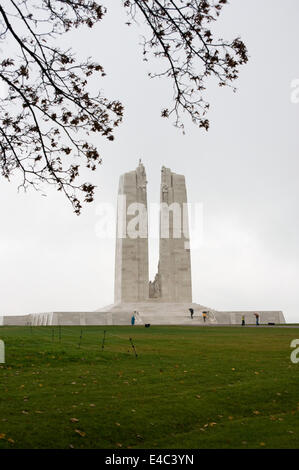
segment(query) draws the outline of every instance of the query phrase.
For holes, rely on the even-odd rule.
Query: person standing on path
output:
[[[193,308],[189,308],[190,313],[191,317],[191,319],[193,319],[194,311],[194,309]]]
[[[203,320],[205,324],[207,317],[207,312],[204,311],[203,314]]]
[[[131,325],[134,326],[135,324],[135,315],[136,311],[135,310],[131,318]]]
[[[245,315],[242,315],[242,326],[245,326]]]
[[[257,313],[254,314],[256,318],[256,324],[258,327],[259,323],[259,314]]]

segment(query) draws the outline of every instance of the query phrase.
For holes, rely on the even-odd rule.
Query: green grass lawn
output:
[[[0,448],[191,448],[299,448],[299,364],[292,364],[290,359],[292,339],[299,338],[299,329],[281,328],[165,327],[152,326],[148,328],[136,327],[85,327],[79,348],[81,327],[61,327],[61,342],[59,342],[59,327],[0,327],[0,337],[6,344],[6,363],[0,366]],[[129,340],[132,336],[138,355],[136,359]],[[104,351],[101,350],[104,328],[107,332]]]

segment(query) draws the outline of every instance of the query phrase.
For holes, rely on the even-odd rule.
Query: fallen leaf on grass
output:
[[[79,419],[75,418],[70,418],[70,421],[74,423],[79,422]]]
[[[74,431],[82,437],[85,437],[86,435],[86,433],[78,429],[74,429],[76,430]]]

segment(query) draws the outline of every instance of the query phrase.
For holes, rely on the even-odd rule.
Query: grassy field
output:
[[[299,336],[299,330],[288,328],[154,327],[136,327],[65,327],[61,327],[61,340],[59,336],[59,327],[0,327],[0,337],[6,345],[6,363],[0,366],[0,448],[209,448],[299,448],[299,365],[290,362],[290,342]],[[102,345],[104,328],[107,333],[103,352]],[[136,348],[137,358],[129,340],[131,336]]]

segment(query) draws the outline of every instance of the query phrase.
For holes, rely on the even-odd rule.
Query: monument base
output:
[[[151,298],[149,301],[136,303],[125,303],[113,304],[104,308],[99,309],[94,312],[53,312],[32,314],[21,316],[6,316],[2,317],[2,324],[0,316],[0,325],[25,325],[40,326],[63,325],[67,326],[78,325],[84,326],[101,325],[130,325],[132,314],[136,311],[135,320],[135,325],[143,325],[147,324],[156,325],[183,325],[188,326],[215,325],[241,325],[243,314],[245,317],[245,324],[255,324],[256,320],[254,313],[260,314],[259,320],[260,324],[266,324],[270,323],[281,324],[285,323],[284,314],[280,311],[219,311],[194,303],[165,303]],[[193,308],[194,312],[193,319],[191,319],[189,308]],[[206,320],[204,323],[203,312],[207,312]]]

